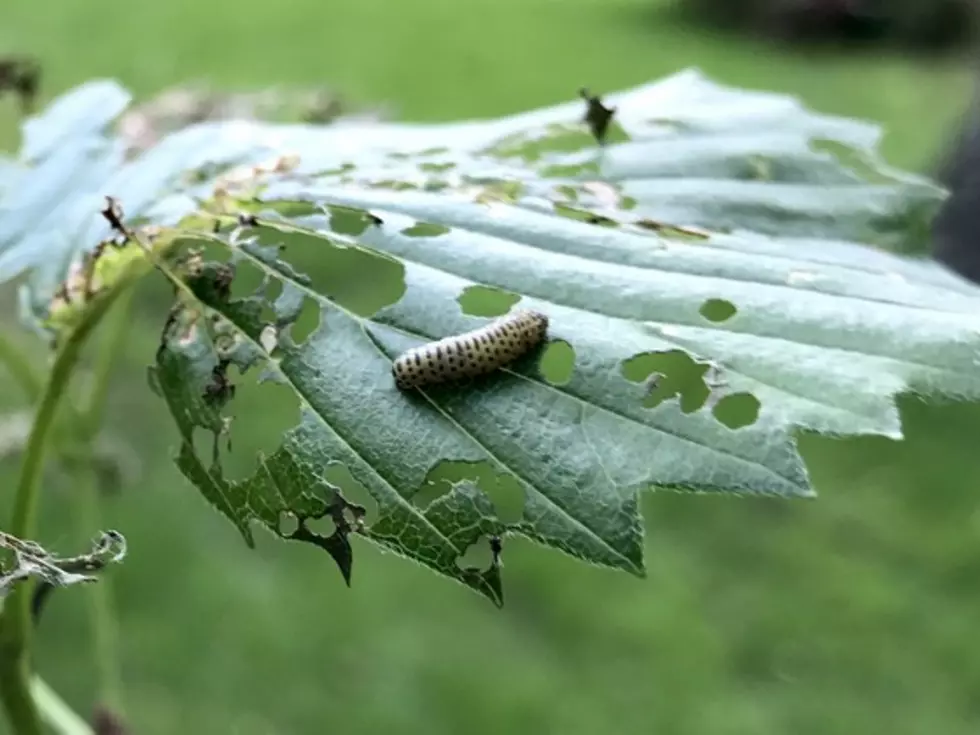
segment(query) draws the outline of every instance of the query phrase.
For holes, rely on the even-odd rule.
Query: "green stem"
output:
[[[84,592],[88,596],[93,656],[95,662],[98,697],[102,705],[118,716],[122,716],[122,679],[118,649],[118,627],[114,610],[111,580],[111,575],[103,574],[95,584],[88,585]],[[100,500],[100,490],[94,481],[92,472],[88,470],[72,492],[77,495],[76,505],[79,533],[89,541],[94,531],[102,527],[102,516]]]
[[[94,735],[92,728],[76,713],[41,679],[35,676],[31,686],[33,698],[41,712],[41,716],[48,726],[60,735]]]
[[[101,429],[106,408],[112,370],[123,347],[131,318],[130,307],[134,291],[130,288],[118,297],[107,320],[107,337],[97,356],[90,396],[82,416],[83,437],[87,440],[94,439]]]
[[[28,683],[30,679],[29,665],[26,657],[20,657],[0,662],[0,692],[8,720],[12,726],[14,735],[43,735],[38,707]]]
[[[119,717],[123,714],[122,676],[118,648],[118,625],[114,611],[111,577],[106,575],[87,589],[90,605],[90,618],[98,685],[102,703]],[[80,419],[81,437],[84,451],[91,457],[92,443],[101,430],[106,407],[112,370],[123,347],[130,319],[129,308],[133,292],[129,289],[119,298],[107,320],[107,336],[98,353],[89,399]],[[91,471],[86,473],[87,479],[74,488],[78,499],[78,517],[80,532],[87,539],[97,529],[102,527],[101,493]]]
[[[59,401],[67,389],[81,349],[91,328],[81,327],[69,335],[57,352],[54,364],[43,391],[26,447],[15,497],[13,513],[8,532],[21,539],[33,540],[36,535],[40,480]],[[30,603],[34,585],[28,580],[15,586],[6,599],[0,620],[0,697],[16,735],[43,735],[37,707],[32,697],[29,684],[30,668],[29,656],[32,628]]]

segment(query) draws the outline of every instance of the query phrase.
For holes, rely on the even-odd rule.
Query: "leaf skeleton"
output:
[[[541,343],[546,335],[550,319],[545,315],[531,310],[519,310],[499,318],[480,328],[415,347],[403,353],[393,361],[392,370],[396,386],[402,391],[487,374],[515,361]]]

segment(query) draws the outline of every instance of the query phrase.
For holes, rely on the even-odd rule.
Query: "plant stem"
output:
[[[14,729],[14,735],[44,735],[36,702],[28,684],[30,677],[29,664],[26,657],[20,656],[15,659],[5,660],[8,654],[4,653],[5,659],[0,665],[0,685],[2,697],[8,720]]]
[[[83,591],[88,598],[93,655],[96,667],[96,682],[99,702],[118,716],[122,716],[122,678],[120,670],[118,648],[118,628],[112,598],[111,575],[103,574],[96,583],[88,585]],[[72,492],[77,495],[75,507],[80,535],[89,541],[94,530],[102,527],[102,516],[100,504],[100,490],[94,481],[92,471],[86,471]]]
[[[51,432],[54,427],[58,404],[68,387],[82,347],[98,320],[94,318],[85,321],[67,336],[58,349],[52,368],[42,392],[32,428],[26,446],[15,496],[13,513],[8,532],[22,540],[35,539],[40,490],[40,481]],[[43,735],[39,712],[30,690],[30,645],[32,636],[31,601],[34,584],[30,579],[15,586],[6,599],[0,619],[0,697],[15,735]]]
[[[104,706],[121,718],[123,712],[122,678],[118,648],[118,626],[114,612],[111,578],[104,574],[97,584],[89,585],[85,592],[89,595],[91,624],[99,694]],[[88,402],[80,418],[81,440],[85,451],[91,456],[93,442],[101,430],[106,407],[112,370],[124,344],[130,318],[129,309],[133,291],[130,289],[120,296],[107,319],[107,336],[98,353]],[[102,525],[101,492],[91,470],[86,473],[86,479],[75,487],[80,533],[86,538]]]
[[[60,735],[94,735],[92,728],[76,713],[39,677],[35,676],[32,681],[31,689],[33,698],[41,712],[42,719]]]
[[[106,320],[108,333],[104,343],[97,355],[90,395],[82,416],[83,438],[92,441],[101,429],[106,407],[111,375],[112,370],[123,347],[131,317],[130,308],[134,290],[130,288],[120,295],[112,308],[112,312]]]

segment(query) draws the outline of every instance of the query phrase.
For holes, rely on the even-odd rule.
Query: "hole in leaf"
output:
[[[331,240],[329,235],[310,232],[286,231],[271,227],[259,228],[259,244],[283,246],[281,258],[291,270],[299,274],[298,279],[305,282],[302,287],[310,290],[361,316],[370,316],[382,308],[398,301],[404,293],[404,266],[398,261],[358,247],[350,247]]]
[[[608,227],[618,227],[620,223],[610,218],[581,209],[569,206],[557,201],[554,205],[554,210],[556,214],[567,218],[585,222],[596,225]]]
[[[521,132],[506,136],[482,152],[488,155],[503,158],[518,157],[528,162],[535,162],[548,153],[571,153],[594,147],[594,140],[582,124],[566,125],[556,123],[548,125],[543,135]]]
[[[525,501],[524,491],[516,477],[505,473],[498,473],[489,462],[482,461],[474,462],[443,460],[433,467],[412,499],[416,506],[423,509],[439,498],[451,491],[453,485],[463,480],[471,480],[484,493],[489,497],[494,506],[496,516],[501,523],[510,525],[518,522],[523,518]]]
[[[378,225],[378,218],[363,210],[359,209],[334,205],[323,207],[329,215],[329,226],[332,231],[341,234],[356,237],[362,235],[369,227]]]
[[[482,317],[494,317],[502,315],[508,312],[512,306],[520,300],[520,295],[493,287],[481,285],[467,286],[457,299],[464,314]]]
[[[307,297],[303,299],[303,303],[298,317],[285,327],[292,341],[297,345],[301,345],[315,332],[319,325],[321,314],[321,308],[319,304],[311,298]]]
[[[647,382],[649,391],[642,404],[648,408],[653,408],[670,399],[677,397],[682,411],[687,414],[696,411],[704,405],[711,393],[711,387],[705,382],[705,376],[712,366],[708,363],[696,361],[690,354],[681,350],[671,350],[666,352],[652,353],[642,353],[623,362],[623,374],[626,379],[635,382]]]
[[[754,394],[742,392],[727,395],[721,398],[713,407],[712,414],[716,419],[730,429],[737,429],[754,424],[758,418],[761,404]]]
[[[509,525],[518,523],[523,517],[525,501],[525,493],[518,480],[511,475],[503,474],[497,474],[496,482],[485,489],[481,487],[489,496],[494,505],[496,516],[501,523]]]
[[[308,530],[322,537],[327,538],[333,535],[337,527],[335,522],[329,513],[320,518],[309,518],[304,522]]]
[[[412,226],[401,231],[401,234],[411,237],[434,237],[446,234],[450,232],[450,228],[436,224],[419,222]]]
[[[543,378],[550,383],[557,385],[562,385],[570,381],[575,367],[575,350],[567,341],[557,340],[551,342],[546,346],[539,363],[539,369]]]
[[[365,510],[364,522],[369,526],[377,520],[378,514],[378,506],[376,501],[365,487],[354,478],[346,465],[339,463],[335,463],[328,466],[322,477],[329,483],[339,488],[347,501],[362,506]],[[353,525],[354,519],[348,514],[348,521]]]
[[[281,447],[284,434],[299,422],[299,401],[295,393],[287,386],[270,380],[259,381],[265,367],[260,363],[243,374],[234,366],[229,368],[229,378],[235,386],[235,396],[224,413],[232,418],[230,426],[231,440],[228,452],[223,454],[222,464],[227,480],[242,479],[253,474],[259,465],[259,455],[269,456]]]
[[[266,278],[266,274],[250,260],[238,259],[234,264],[234,277],[231,283],[231,300],[257,296],[271,301],[278,297],[281,290],[281,282],[274,278]],[[267,314],[271,319],[271,311]]]
[[[700,313],[705,319],[716,323],[725,321],[729,319],[737,313],[737,309],[733,303],[723,299],[712,298],[704,301],[700,309]]]
[[[494,556],[489,537],[485,535],[480,537],[472,544],[456,560],[457,566],[461,569],[473,568],[481,570],[488,569],[492,564],[494,560]]]
[[[192,441],[194,452],[201,462],[206,467],[211,467],[215,448],[215,437],[214,433],[203,427],[194,427],[192,434]],[[222,442],[226,440],[226,437],[218,437],[218,443],[219,453],[222,447]]]
[[[270,202],[263,202],[261,206],[264,210],[275,212],[288,219],[308,216],[320,214],[321,209],[318,205],[311,202],[288,200],[278,200]]]
[[[284,536],[289,536],[296,532],[299,526],[299,522],[297,516],[293,513],[286,510],[280,511],[278,522],[278,532]]]

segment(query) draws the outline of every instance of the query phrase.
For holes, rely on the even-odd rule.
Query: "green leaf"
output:
[[[353,165],[263,180],[259,201],[240,199],[265,224],[216,237],[196,235],[199,247],[222,248],[266,277],[254,295],[233,300],[197,286],[202,301],[229,324],[240,341],[225,357],[245,370],[260,362],[268,377],[288,386],[301,400],[301,421],[246,479],[231,481],[223,475],[220,451],[205,459],[193,452],[193,428],[223,432],[222,412],[204,399],[219,357],[204,328],[183,332],[165,342],[157,379],[185,437],[178,465],[251,542],[251,520],[280,532],[279,515],[321,516],[342,490],[322,479],[339,462],[377,503],[377,519],[357,533],[501,601],[493,586],[459,567],[458,558],[481,537],[515,533],[597,564],[643,574],[638,492],[646,487],[807,497],[813,493],[793,435],[801,428],[828,433],[902,435],[894,397],[904,389],[977,396],[978,291],[934,265],[838,240],[850,236],[900,244],[943,194],[928,182],[892,171],[864,153],[874,184],[829,153],[810,150],[808,135],[835,130],[850,143],[867,133],[862,126],[785,109],[751,134],[723,132],[722,115],[701,127],[686,119],[669,145],[643,105],[626,95],[616,103],[628,141],[595,147],[572,112],[530,114],[521,130],[503,122],[439,129],[443,149],[429,151],[421,129],[406,130],[403,151],[395,129]],[[390,362],[404,349],[487,323],[487,307],[502,300],[549,315],[549,338],[574,358],[574,367],[556,379],[549,349],[486,379],[406,395],[393,386]],[[524,498],[518,518],[505,521],[489,496],[465,481],[429,503],[419,501],[443,461],[488,464],[492,474],[514,478]],[[351,278],[365,290],[394,268],[397,282],[381,309],[344,286]],[[289,330],[304,303],[315,305],[319,325],[305,341],[292,340]],[[296,270],[301,262],[326,273],[355,251],[363,260],[324,282]],[[460,305],[476,291],[485,310],[469,315]],[[765,180],[749,174],[765,163]]]
[[[498,536],[521,535],[586,561],[643,575],[644,564],[638,493],[646,488],[809,497],[814,493],[794,439],[798,431],[902,436],[894,397],[905,390],[972,398],[980,394],[976,357],[980,341],[980,290],[931,262],[884,251],[921,248],[944,191],[925,179],[891,169],[876,156],[879,129],[864,123],[813,114],[785,96],[724,88],[688,72],[602,100],[616,111],[604,146],[595,145],[579,101],[497,120],[448,125],[352,124],[322,128],[254,123],[196,126],[177,133],[128,167],[143,218],[180,227],[170,234],[196,250],[178,269],[183,289],[150,374],[181,430],[178,467],[252,545],[255,521],[280,536],[322,546],[351,580],[354,536],[364,538],[502,602],[501,570],[496,558],[478,570],[460,561],[469,548]],[[549,316],[549,343],[505,369],[469,383],[403,393],[392,383],[391,361],[406,348],[474,328],[511,308],[533,308]],[[235,479],[226,470],[228,421],[263,421],[263,416],[237,415],[231,365],[288,388],[300,403],[300,419],[276,448]],[[222,162],[299,154],[298,167],[274,166],[229,177],[209,167],[181,192],[152,200],[153,183],[172,179],[176,160],[202,162],[204,145]],[[263,275],[255,292],[231,296],[239,274],[250,269]],[[318,535],[308,522],[323,515],[334,519],[334,531]],[[257,214],[259,225],[235,226],[235,209]],[[201,429],[214,437],[210,451],[194,448]],[[505,487],[522,498],[517,511],[502,502]]]

